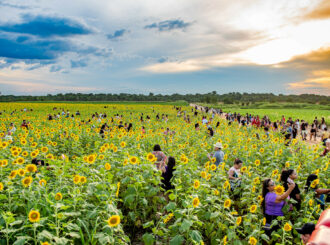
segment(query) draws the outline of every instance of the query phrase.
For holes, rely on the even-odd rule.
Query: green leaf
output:
[[[175,209],[176,207],[176,203],[172,202],[168,202],[170,203],[167,205],[166,204],[166,209],[167,211],[171,211]]]
[[[176,196],[172,193],[169,195],[169,199],[173,201],[174,199],[175,201]]]
[[[78,225],[73,223],[69,223],[66,227],[68,230],[72,230],[79,231],[79,229],[80,229]]]
[[[184,220],[181,225],[180,230],[180,232],[184,232],[188,231],[192,224],[192,221],[185,219]]]
[[[75,232],[71,232],[66,234],[69,235],[71,237],[76,238],[80,238],[80,237],[79,233]]]
[[[194,230],[190,232],[190,236],[192,239],[193,240],[199,243],[200,243],[200,242],[202,239],[202,237],[199,231],[195,230]]]
[[[33,238],[29,236],[20,236],[22,237],[17,237],[16,241],[12,244],[15,245],[24,245],[26,241],[30,240]]]
[[[46,230],[41,231],[43,232],[38,233],[38,238],[41,240],[46,238],[47,239],[51,240],[53,238],[53,234],[52,234]]]
[[[153,225],[154,225],[154,221],[149,221],[151,222],[148,222],[144,224],[143,225],[144,230],[145,229]]]
[[[0,200],[7,200],[8,199],[6,195],[2,194],[0,194]]]
[[[129,205],[133,203],[135,199],[135,195],[133,194],[129,195],[124,198],[124,203]]]
[[[175,237],[170,240],[170,245],[181,245],[184,241],[184,237],[181,235],[176,235]]]
[[[145,245],[153,245],[155,240],[153,234],[147,233],[145,233],[142,237]]]

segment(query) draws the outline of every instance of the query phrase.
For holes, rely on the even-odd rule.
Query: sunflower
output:
[[[258,166],[260,165],[260,160],[258,159],[256,160],[255,161],[255,165]]]
[[[223,189],[224,189],[228,188],[229,184],[230,184],[228,180],[227,179],[223,185]]]
[[[96,158],[95,155],[91,154],[93,155],[89,155],[87,158],[87,163],[92,164],[94,163]]]
[[[38,171],[37,170],[37,166],[34,164],[30,164],[26,165],[26,166],[25,170],[30,173]]]
[[[240,216],[238,217],[237,217],[236,221],[236,225],[239,226],[240,225],[242,221],[242,217]]]
[[[44,153],[48,152],[48,148],[45,146],[41,148],[41,151]]]
[[[20,169],[19,168],[18,173],[20,176],[24,176],[25,174],[25,170],[24,169]]]
[[[216,165],[214,164],[211,165],[211,170],[214,171],[217,169]]]
[[[219,195],[219,192],[216,188],[214,191],[214,195]]]
[[[260,153],[264,153],[264,148],[260,148],[259,151]]]
[[[45,179],[42,179],[39,181],[39,185],[42,186],[46,186],[47,182]]]
[[[256,177],[256,179],[255,177],[253,181],[255,185],[259,184],[260,182],[260,181],[259,177]]]
[[[62,199],[62,195],[59,191],[57,194],[56,192],[55,199],[57,201],[63,200]]]
[[[29,177],[25,177],[22,181],[23,186],[26,187],[30,186],[31,182],[32,184],[33,179],[30,175]]]
[[[32,210],[29,212],[28,218],[29,216],[29,221],[34,223],[35,222],[39,222],[40,218],[40,213],[38,211]]]
[[[123,149],[126,145],[126,142],[122,141],[120,144],[120,145]]]
[[[120,216],[118,215],[114,215],[110,217],[107,222],[109,223],[107,224],[111,227],[115,227],[119,225],[120,223]]]
[[[105,169],[108,170],[112,169],[111,168],[111,165],[108,163],[105,164]]]
[[[75,175],[73,179],[73,181],[75,184],[79,184],[80,180],[80,176],[79,175]]]
[[[214,157],[212,157],[211,160],[212,163],[214,163],[216,162],[216,158]],[[213,165],[214,164],[212,164],[212,165]]]
[[[22,156],[27,157],[29,155],[27,151],[24,151],[22,154]]]
[[[4,186],[2,182],[0,182],[0,190],[1,192],[4,188]]]
[[[9,176],[10,179],[14,179],[15,178],[17,174],[17,170],[13,170],[13,172],[12,170]]]
[[[315,188],[319,183],[319,179],[314,179],[316,180],[313,180],[310,186],[311,188]]]
[[[249,238],[249,244],[254,245],[258,244],[257,243],[257,239],[252,236],[252,237]]]
[[[231,200],[230,199],[226,199],[224,203],[224,208],[230,208],[231,204]]]
[[[287,232],[292,230],[292,228],[290,224],[288,223],[287,222],[284,226],[284,230]]]
[[[279,185],[275,187],[275,193],[278,195],[282,195],[284,192],[284,187],[280,185]]]
[[[197,189],[200,187],[200,183],[199,180],[195,180],[194,183],[194,188]]]
[[[241,172],[244,173],[247,171],[247,167],[245,166],[241,168]]]
[[[87,182],[87,178],[84,176],[80,176],[80,183],[82,183],[83,184]]]
[[[151,153],[148,153],[147,158],[148,161],[152,162],[156,161],[156,157]]]
[[[272,176],[273,176],[277,175],[279,171],[277,170],[279,169],[276,169],[272,171]]]
[[[30,153],[31,157],[33,157],[33,158],[37,156],[38,154],[38,153],[34,151]]]
[[[255,205],[253,205],[250,207],[250,211],[251,213],[255,213],[255,212],[257,209],[257,205],[253,204]]]
[[[198,197],[195,197],[192,202],[193,207],[195,208],[199,205],[200,201]]]
[[[4,159],[3,161],[2,159],[0,166],[2,167],[6,167],[8,164],[8,160]]]
[[[118,151],[118,147],[116,146],[113,147],[113,152],[117,152]]]
[[[117,185],[116,197],[118,197],[120,188],[120,182],[118,182]]]
[[[129,160],[130,162],[130,163],[134,165],[135,164],[138,162],[138,158],[134,156],[132,156],[132,158],[131,156]]]
[[[308,206],[313,206],[314,201],[312,200],[314,199],[310,199],[308,203],[310,205]]]
[[[227,239],[228,239],[226,235],[223,240],[223,244],[226,245],[228,243]]]
[[[17,157],[19,154],[19,152],[17,151],[13,151],[12,154],[13,157]]]

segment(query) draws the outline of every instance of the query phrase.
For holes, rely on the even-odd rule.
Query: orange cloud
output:
[[[325,19],[330,18],[330,1],[328,0],[324,0],[320,2],[320,3],[315,9],[308,13],[303,17],[306,19]]]
[[[280,63],[276,66],[281,67],[285,67],[303,69],[312,70],[316,70],[325,69],[329,68],[330,60],[330,47],[324,47],[306,54],[301,55],[293,57],[293,58],[288,61]]]
[[[330,95],[330,70],[316,70],[318,71],[314,71],[311,73],[311,77],[305,80],[297,82],[289,83],[288,85],[288,89],[300,93],[315,93],[319,94]]]

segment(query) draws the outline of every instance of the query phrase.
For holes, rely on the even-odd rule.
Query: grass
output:
[[[302,119],[307,120],[310,124],[316,116],[320,120],[323,116],[329,125],[330,119],[330,107],[325,105],[321,105],[302,103],[257,103],[249,106],[232,105],[216,104],[218,105],[204,104],[200,104],[202,105],[214,108],[221,108],[225,112],[229,112],[233,113],[236,112],[244,115],[247,113],[254,115],[264,116],[265,115],[269,116],[272,121],[281,119],[282,115],[284,115],[286,119],[291,116],[294,119]]]

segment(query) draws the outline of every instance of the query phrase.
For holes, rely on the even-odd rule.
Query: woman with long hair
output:
[[[266,226],[270,226],[273,220],[280,216],[284,216],[282,209],[286,203],[285,201],[288,197],[295,187],[295,183],[288,183],[288,190],[282,194],[280,195],[276,194],[275,191],[275,185],[273,181],[269,178],[263,181],[262,196],[263,197],[262,206],[263,212],[266,219]],[[269,230],[270,234],[274,229],[277,229],[277,227],[273,227],[273,229]]]
[[[294,181],[296,180],[298,176],[296,171],[292,169],[287,169],[289,170],[283,170],[281,174],[281,180],[286,192],[288,189],[288,183],[295,183]],[[297,202],[298,203],[293,204],[294,207],[298,210],[299,210],[301,205],[301,201],[300,190],[297,184],[295,184],[295,187],[290,194],[290,198],[291,198]]]

